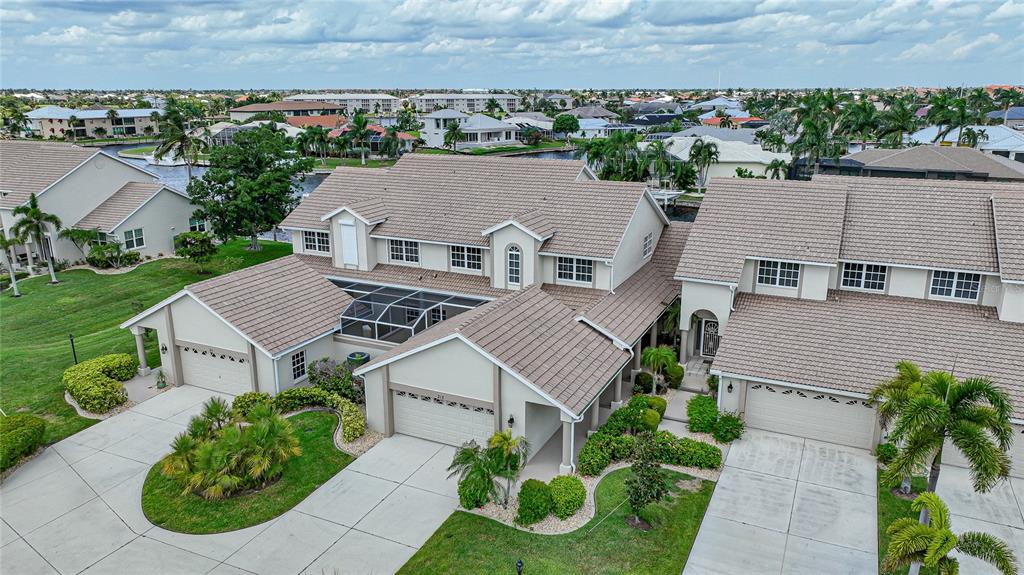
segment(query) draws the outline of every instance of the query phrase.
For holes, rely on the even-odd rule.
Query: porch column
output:
[[[623,393],[623,387],[625,384],[625,366],[619,373],[613,385],[614,386],[614,390],[613,400],[611,404],[611,409],[613,411],[621,407],[623,403],[622,399]]]
[[[255,346],[251,343],[248,344],[248,357],[251,385],[252,391],[259,392],[256,351]]]
[[[150,371],[147,365],[144,342],[144,336],[145,328],[141,326],[134,326],[130,329],[135,338],[136,350],[139,362],[138,375],[143,376],[148,375]]]
[[[598,398],[592,405],[588,432],[588,436],[596,432],[600,424],[600,403]]]
[[[632,369],[638,371],[641,369],[641,348],[642,346],[640,340],[634,345],[633,352],[633,356]]]
[[[680,335],[679,358],[679,363],[682,365],[686,365],[688,358],[689,332],[688,330],[681,330]]]
[[[569,421],[562,421],[562,457],[559,469],[559,474],[571,474],[573,471],[573,455],[572,451],[573,435],[573,423]]]
[[[172,309],[172,305],[167,305],[163,311],[165,318],[166,326],[164,342],[161,346],[161,353],[163,353],[163,346],[166,345],[170,354],[171,376],[171,385],[180,386],[184,384],[183,377],[183,370],[181,361],[180,350],[176,342]]]
[[[652,348],[657,346],[657,341],[658,325],[656,321],[652,326],[649,333],[649,344]]]
[[[501,369],[496,363],[493,367],[492,396],[492,406],[494,413],[494,425],[495,431],[501,431],[503,423],[502,418],[501,393]]]
[[[384,425],[383,436],[390,437],[394,435],[394,416],[393,399],[390,384],[389,366],[385,364],[382,368],[382,384],[384,407]]]

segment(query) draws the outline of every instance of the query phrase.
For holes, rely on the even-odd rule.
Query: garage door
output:
[[[1024,478],[1024,426],[1014,425],[1014,440],[1009,452],[1011,460],[1011,467],[1010,476],[1015,477]],[[942,460],[944,464],[964,467],[968,466],[967,460],[959,450],[947,440],[944,446]]]
[[[490,409],[471,406],[455,401],[446,401],[436,396],[405,391],[393,391],[395,432],[457,446],[471,440],[476,440],[478,444],[485,445],[487,441],[494,431],[494,412]]]
[[[876,420],[875,409],[858,399],[764,384],[750,384],[747,390],[745,420],[749,427],[867,449],[871,449]]]
[[[181,359],[184,383],[223,393],[237,395],[252,390],[249,361],[245,355],[213,350],[196,346],[185,345],[179,347]]]

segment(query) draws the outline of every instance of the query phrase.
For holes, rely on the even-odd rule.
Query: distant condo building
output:
[[[285,101],[313,102],[329,103],[339,105],[342,109],[343,113],[351,115],[356,111],[378,114],[391,114],[396,112],[400,107],[401,100],[394,96],[383,93],[304,93],[286,97]]]
[[[512,113],[517,111],[520,98],[513,94],[479,94],[457,93],[427,93],[417,96],[413,96],[408,99],[418,112],[428,113],[438,109],[449,109],[464,113],[471,114],[485,111],[487,102],[493,98],[505,112]]]

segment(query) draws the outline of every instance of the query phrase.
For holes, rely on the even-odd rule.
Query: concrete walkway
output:
[[[748,575],[817,575],[823,573],[835,575],[862,575],[877,572],[877,523],[876,462],[868,451],[757,430],[748,430],[742,439],[731,446],[719,481],[684,570],[683,575],[741,574]]]
[[[404,436],[384,440],[322,486],[291,511],[267,523],[234,532],[211,535],[183,535],[152,526],[141,513],[141,487],[151,466],[162,458],[172,440],[209,397],[221,394],[189,386],[172,389],[46,449],[9,477],[0,488],[0,572],[29,575],[54,574],[157,573],[226,575],[243,573],[290,574],[394,573],[457,507],[456,483],[445,478],[454,448]]]

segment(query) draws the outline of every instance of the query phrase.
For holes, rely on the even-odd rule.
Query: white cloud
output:
[[[37,21],[37,19],[34,13],[28,10],[16,10],[3,8],[5,9],[0,9],[0,24],[23,23],[29,23]]]
[[[1012,0],[1008,0],[987,16],[986,21],[993,22],[1005,19],[1020,19],[1024,18],[1024,2],[1018,3]]]
[[[962,31],[953,31],[942,37],[930,42],[923,42],[915,44],[898,55],[894,60],[901,61],[923,61],[962,60],[973,54],[977,49],[988,45],[997,44],[1000,40],[1000,36],[995,33],[988,33],[969,41]]]

